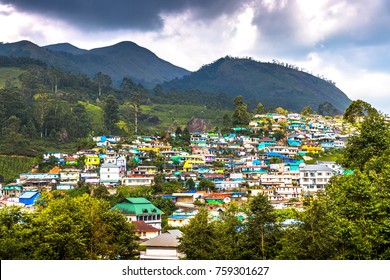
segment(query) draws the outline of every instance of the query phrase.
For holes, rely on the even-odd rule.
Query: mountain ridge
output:
[[[155,54],[149,50],[129,41],[125,41],[109,46],[87,50],[80,49],[68,43],[60,43],[41,47],[27,40],[23,40],[19,42],[0,44],[0,55],[21,57],[24,56],[40,60],[49,66],[58,67],[65,71],[87,74],[91,77],[99,72],[111,76],[114,84],[119,85],[123,78],[127,77],[150,88],[159,83],[189,74],[189,71],[181,67],[176,66],[171,63],[160,58]]]
[[[51,51],[60,52],[70,53],[74,55],[84,54],[85,53],[89,51],[85,49],[81,49],[69,43],[65,42],[64,43],[60,43],[43,46],[43,48],[45,48]]]
[[[227,56],[217,60],[210,64],[204,66],[189,75],[163,83],[162,85],[165,90],[187,90],[195,88],[204,91],[212,93],[218,93],[223,92],[233,96],[242,95],[249,104],[256,106],[260,101],[265,106],[271,108],[282,107],[289,110],[299,111],[310,104],[315,111],[321,103],[328,102],[332,103],[341,113],[345,110],[351,101],[346,94],[339,89],[331,82],[314,76],[308,73],[273,63],[261,62],[246,58],[234,58]]]
[[[68,43],[60,43],[41,47],[27,40],[12,43],[0,44],[0,56],[24,56],[40,60],[50,67],[58,67],[62,70],[77,73],[82,73],[92,77],[99,72],[110,76],[115,86],[119,86],[124,77],[130,78],[136,83],[140,83],[147,88],[153,88],[160,83],[166,91],[177,89],[184,92],[195,89],[212,94],[226,93],[233,97],[242,95],[252,109],[260,102],[268,108],[282,107],[292,111],[299,111],[309,105],[315,110],[325,102],[331,103],[341,114],[352,101],[330,81],[318,78],[295,67],[275,63],[261,62],[246,58],[235,58],[227,56],[203,66],[198,71],[192,72],[161,59],[151,51],[130,41],[122,41],[110,46],[101,47],[88,50],[81,49]]]

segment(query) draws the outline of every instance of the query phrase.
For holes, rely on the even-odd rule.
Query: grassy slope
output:
[[[225,110],[221,110],[209,109],[203,106],[187,105],[181,105],[159,104],[154,104],[150,106],[142,106],[141,109],[144,114],[153,115],[157,116],[161,121],[161,123],[155,127],[160,129],[169,127],[171,129],[176,129],[178,125],[183,126],[189,121],[193,118],[201,118],[205,119],[210,123],[212,127],[216,126],[221,127],[222,123],[222,119],[224,114],[231,114],[231,111]]]
[[[10,156],[0,155],[0,174],[4,176],[5,182],[10,182],[19,177],[19,174],[29,172],[35,163],[35,158],[16,156]]]
[[[6,81],[11,79],[11,80],[16,78],[25,70],[19,69],[21,68],[9,67],[0,67],[0,88],[4,87]]]

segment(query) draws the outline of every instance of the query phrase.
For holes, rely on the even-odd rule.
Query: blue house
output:
[[[26,191],[20,195],[19,200],[20,203],[24,203],[26,205],[32,205],[36,202],[34,201],[41,196],[38,191]]]

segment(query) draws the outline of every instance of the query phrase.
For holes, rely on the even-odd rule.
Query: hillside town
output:
[[[325,117],[318,115],[302,116],[298,114],[283,115],[274,113],[253,116],[247,128],[235,127],[230,134],[191,132],[189,150],[178,147],[173,148],[168,142],[158,136],[138,136],[127,145],[120,136],[99,136],[93,137],[95,148],[77,151],[73,154],[57,152],[43,154],[43,162],[51,162],[55,165],[46,173],[31,172],[22,174],[14,182],[1,185],[1,205],[17,205],[34,212],[34,204],[44,191],[68,191],[84,185],[95,186],[104,186],[110,194],[115,194],[118,187],[129,186],[134,189],[154,186],[156,179],[166,182],[182,182],[184,187],[173,193],[160,192],[159,196],[175,203],[176,209],[167,219],[167,226],[172,229],[163,233],[162,218],[163,212],[144,197],[134,197],[126,198],[112,208],[123,212],[128,221],[136,225],[135,230],[145,245],[161,244],[165,242],[177,244],[170,239],[180,234],[179,228],[185,225],[197,214],[200,207],[206,207],[217,219],[224,207],[233,201],[239,202],[261,193],[267,195],[269,201],[275,209],[294,208],[301,212],[306,197],[314,197],[320,192],[324,192],[326,185],[333,176],[352,172],[344,169],[334,161],[320,161],[320,155],[335,153],[346,146],[348,136],[355,132],[354,127],[344,122],[341,117]],[[150,258],[144,252],[140,258]],[[171,137],[175,139],[180,136],[171,133]],[[262,135],[263,137],[253,137],[244,135]],[[179,258],[177,251],[172,258]],[[173,256],[159,256],[164,259]]]

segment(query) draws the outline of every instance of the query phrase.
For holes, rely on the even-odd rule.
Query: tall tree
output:
[[[268,200],[268,195],[260,194],[250,199],[246,215],[248,217],[243,226],[244,239],[242,244],[241,257],[243,259],[272,259],[275,255],[274,249],[277,239],[277,235],[279,230],[276,221],[276,215],[273,207]]]
[[[102,94],[103,90],[110,88],[112,85],[112,80],[110,76],[102,73],[101,72],[97,72],[99,73],[96,73],[93,79],[93,81],[97,84],[98,88],[98,96],[100,97]]]
[[[47,136],[47,130],[46,128],[44,132],[44,128],[46,118],[48,115],[51,108],[51,104],[48,93],[39,93],[41,94],[37,94],[34,96],[35,100],[34,106],[35,108],[34,112],[35,116],[35,118],[40,127],[40,135],[41,139],[43,137],[43,133],[45,133],[45,136]]]
[[[114,95],[109,95],[106,99],[104,103],[104,124],[109,134],[114,133],[116,124],[119,120],[119,105]]]
[[[183,228],[183,236],[180,243],[179,248],[180,251],[186,254],[186,258],[190,260],[209,260],[218,258],[215,256],[216,250],[216,245],[215,241],[217,237],[215,233],[215,224],[212,220],[209,212],[207,209],[201,208],[196,216],[190,220],[189,224]]]
[[[349,145],[346,147],[342,156],[341,162],[346,168],[363,170],[367,162],[372,158],[380,155],[390,147],[390,124],[385,120],[384,116],[380,114],[370,106],[368,107],[368,115],[365,116],[363,121],[360,126],[359,133],[348,138]],[[347,120],[352,120],[356,116],[360,116],[360,113],[351,113],[352,115],[345,116]],[[350,112],[356,109],[347,110],[349,112]],[[351,106],[355,106],[352,103]]]
[[[241,96],[237,96],[233,101],[233,103],[235,107],[235,109],[232,116],[232,124],[235,126],[244,126],[248,125],[251,117],[250,113],[247,110],[247,104],[243,102],[243,97]]]
[[[266,110],[264,106],[261,102],[259,102],[256,108],[256,109],[255,113],[258,114],[262,114],[266,113]]]
[[[355,100],[354,102],[353,100],[344,113],[343,118],[348,122],[354,124],[358,118],[370,115],[372,116],[378,114],[377,110],[374,108],[368,103],[364,101],[360,100]]]

